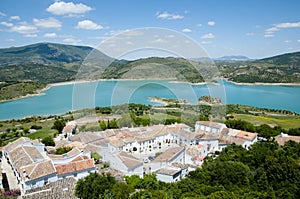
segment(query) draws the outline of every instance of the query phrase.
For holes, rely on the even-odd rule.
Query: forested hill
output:
[[[257,60],[231,63],[225,62],[217,62],[218,67],[221,72],[222,76],[236,82],[253,83],[257,82],[268,83],[300,83],[300,52],[296,52],[292,53],[289,53],[267,58]]]
[[[22,65],[31,63],[38,64],[47,64],[45,65],[57,64],[61,65],[63,63],[77,63],[77,62],[81,63],[85,58],[93,49],[92,47],[84,46],[77,46],[60,44],[50,43],[39,43],[21,47],[15,47],[0,49],[0,66],[18,65],[22,64]],[[99,56],[106,56],[104,55],[99,51]]]
[[[131,61],[123,60],[116,60],[91,47],[48,43],[39,43],[21,47],[13,47],[4,49],[0,49],[0,82],[25,81],[35,81],[43,83],[50,83],[68,81],[78,78],[78,72],[82,63],[88,57],[89,64],[87,64],[82,78],[95,79],[113,79],[171,79],[196,83],[210,80],[215,77],[223,77],[236,82],[255,83],[255,82],[270,83],[300,83],[300,52],[289,53],[259,60],[243,61],[217,61],[216,64],[220,73],[216,70],[212,70],[211,62],[203,61],[193,61],[181,58],[168,57],[164,58],[154,57],[139,59]],[[101,65],[106,67],[97,67]]]
[[[91,52],[93,56],[97,58],[96,61],[103,61],[112,62],[114,59],[91,47],[83,46],[78,46],[50,43],[39,43],[21,47],[13,47],[4,49],[0,49],[0,82],[23,81],[36,81],[46,83],[50,83],[74,80],[80,66],[87,56],[90,56]]]

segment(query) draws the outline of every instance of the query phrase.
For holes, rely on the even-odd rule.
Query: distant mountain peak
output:
[[[213,59],[215,60],[220,61],[244,61],[251,60],[247,57],[242,55],[233,55],[229,56],[224,56],[217,58]]]

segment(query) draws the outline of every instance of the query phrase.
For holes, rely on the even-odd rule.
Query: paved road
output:
[[[11,167],[8,163],[6,159],[4,158],[2,158],[2,172],[5,173],[6,173],[8,182],[9,184],[9,188],[12,189],[20,189],[20,187],[15,176],[14,177],[14,173]]]

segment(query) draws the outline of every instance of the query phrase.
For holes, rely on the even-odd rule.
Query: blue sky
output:
[[[166,0],[162,1],[154,0],[149,1],[143,0],[118,1],[74,0],[57,1],[49,0],[0,0],[0,48],[24,45],[41,42],[52,42],[70,44],[96,46],[102,41],[121,31],[146,27],[159,27],[174,30],[182,33],[199,43],[211,57],[220,57],[226,55],[243,55],[253,58],[261,58],[288,52],[300,51],[300,0],[275,0],[265,1],[253,0],[249,1],[235,0],[189,0],[183,1]]]

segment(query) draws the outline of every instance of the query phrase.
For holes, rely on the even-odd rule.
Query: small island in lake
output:
[[[163,98],[159,97],[155,96],[156,97],[151,97],[150,100],[152,102],[154,102],[162,104],[165,106],[172,104],[190,104],[187,100],[183,99],[179,99]]]
[[[201,96],[198,101],[200,104],[211,105],[209,106],[216,105],[222,105],[221,99],[219,98],[208,96]]]

